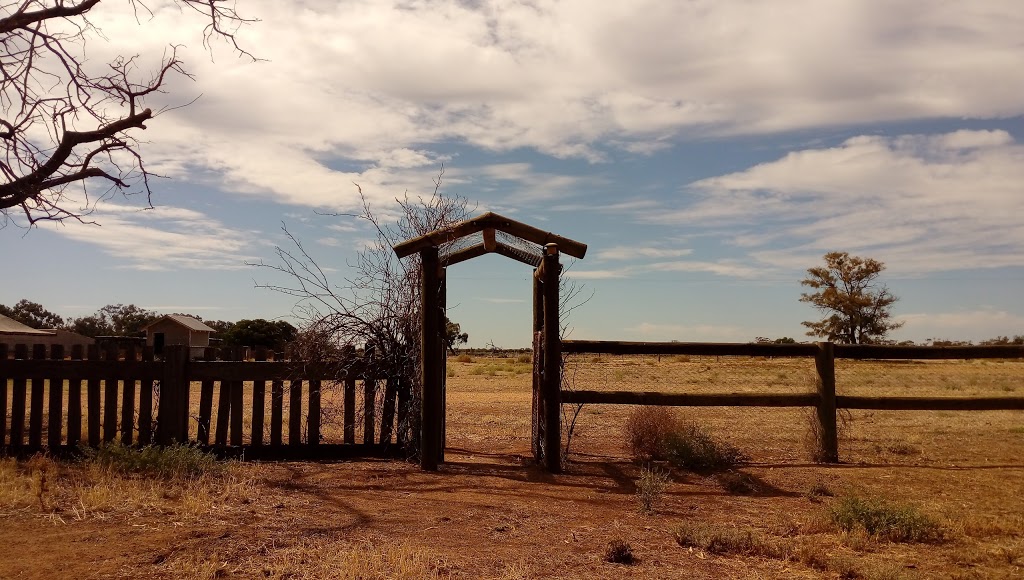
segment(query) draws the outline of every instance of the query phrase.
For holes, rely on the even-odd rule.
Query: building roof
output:
[[[50,331],[34,329],[4,315],[0,314],[0,334],[9,335],[13,334],[18,335],[51,336],[55,334],[55,331]]]
[[[147,330],[151,327],[166,320],[172,321],[193,331],[215,332],[215,330],[197,319],[190,316],[175,314],[166,315],[145,326],[142,330]]]

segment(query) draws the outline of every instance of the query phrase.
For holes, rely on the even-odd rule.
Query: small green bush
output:
[[[639,506],[641,512],[649,514],[655,512],[657,507],[661,502],[664,493],[668,486],[669,480],[669,476],[667,472],[658,469],[645,467],[641,471],[640,476],[636,483],[637,487],[636,495]]]
[[[533,360],[532,355],[527,354],[523,354],[516,357],[515,362],[522,364],[532,364]]]
[[[624,433],[628,450],[633,458],[641,461],[660,460],[667,458],[667,442],[670,434],[678,428],[678,422],[674,409],[668,407],[652,406],[640,406],[634,408],[627,417],[624,429]]]
[[[93,461],[102,468],[118,473],[140,475],[165,479],[184,479],[198,477],[202,475],[220,473],[224,468],[224,464],[217,461],[215,456],[191,445],[147,446],[140,448],[129,447],[118,443],[108,443],[96,449],[85,449],[86,460]]]
[[[853,496],[847,496],[839,499],[831,508],[830,515],[832,522],[844,531],[850,532],[861,528],[872,536],[895,542],[937,542],[942,540],[944,535],[938,523],[912,506],[891,504],[878,499],[866,499]]]
[[[717,441],[706,431],[698,425],[691,423],[682,423],[666,437],[665,443],[665,454],[670,463],[680,468],[697,471],[706,471],[730,469],[743,462],[749,458],[736,447],[726,442]]]
[[[455,360],[460,363],[471,363],[475,360],[468,354],[459,354]]]
[[[630,545],[621,539],[614,539],[606,547],[603,561],[611,563],[632,564],[636,561],[632,551]]]

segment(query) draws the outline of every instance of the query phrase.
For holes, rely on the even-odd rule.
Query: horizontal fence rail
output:
[[[251,354],[245,349],[206,349],[203,358],[192,359],[187,348],[167,346],[163,357],[155,357],[151,348],[76,346],[66,353],[62,345],[16,345],[12,348],[0,342],[0,448],[20,454],[47,448],[54,451],[115,441],[128,444],[191,442],[225,454],[256,458],[326,458],[362,455],[385,456],[402,454],[408,437],[408,408],[411,398],[409,387],[368,361],[356,357],[342,370],[295,360],[274,360],[275,354],[259,350]]]
[[[859,360],[920,361],[986,359],[1024,360],[1024,347],[1015,345],[935,347],[873,345],[842,345],[829,343],[801,344],[646,342],[567,340],[562,343],[563,354],[640,355],[667,355],[721,357],[801,357],[814,359],[816,392],[802,393],[673,393],[650,391],[630,391],[562,390],[561,401],[566,404],[621,404],[675,406],[796,407],[815,407],[821,438],[820,456],[826,461],[838,462],[837,410],[841,409],[967,411],[1024,410],[1024,397],[912,397],[892,396],[876,397],[837,395],[835,359]]]

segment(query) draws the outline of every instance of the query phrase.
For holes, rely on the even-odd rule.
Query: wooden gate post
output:
[[[543,404],[541,396],[542,390],[543,362],[543,356],[541,332],[543,328],[544,315],[543,302],[543,286],[541,278],[541,270],[536,268],[533,275],[533,314],[532,335],[533,357],[532,382],[532,410],[531,443],[534,459],[540,461],[543,456],[542,436],[543,430],[542,412]]]
[[[187,368],[189,360],[189,348],[184,345],[167,345],[164,350],[164,364],[160,387],[160,397],[158,415],[158,431],[157,442],[162,445],[168,445],[178,442],[186,442],[188,433],[187,427],[188,415],[186,391],[189,387]]]
[[[441,385],[440,402],[440,437],[438,462],[443,462],[446,442],[447,392],[447,374],[446,370],[447,348],[445,340],[439,340],[439,351],[437,355],[440,361],[439,381]],[[446,268],[440,267],[439,272],[439,295],[438,322],[441,335],[447,336],[446,316],[447,300],[446,294],[447,290],[446,283]]]
[[[543,294],[544,374],[543,378],[544,424],[544,456],[545,468],[551,473],[559,473],[561,469],[561,352],[559,309],[559,280],[560,270],[558,244],[546,244],[543,262]]]
[[[817,426],[820,438],[819,442],[820,446],[818,453],[820,461],[827,463],[838,463],[837,409],[836,405],[834,344],[830,342],[818,342],[818,351],[815,358],[817,376],[817,386],[819,397],[817,408]]]
[[[422,387],[421,406],[421,439],[420,460],[421,470],[436,471],[443,452],[441,446],[442,380],[443,366],[438,354],[443,346],[441,339],[440,292],[440,267],[437,247],[429,247],[420,251],[421,263],[421,297],[422,301],[421,324],[421,383]]]

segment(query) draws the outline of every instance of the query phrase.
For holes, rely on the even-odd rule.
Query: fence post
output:
[[[421,408],[421,438],[420,461],[421,470],[436,471],[443,452],[441,437],[443,405],[442,379],[444,372],[443,361],[439,360],[442,326],[443,321],[440,309],[440,265],[437,246],[421,250],[421,297],[422,301],[421,324],[421,383],[422,387]]]
[[[819,398],[817,409],[817,425],[819,432],[819,439],[818,460],[827,463],[838,463],[838,445],[834,345],[830,342],[819,342],[815,359],[817,375],[817,387]]]
[[[559,279],[561,267],[559,260],[559,252],[557,244],[547,244],[545,248],[543,277],[544,315],[544,370],[543,382],[544,420],[544,458],[546,470],[551,473],[561,473],[561,346],[559,308]]]
[[[185,406],[185,391],[189,386],[187,367],[189,360],[189,347],[182,345],[169,345],[164,348],[164,363],[160,389],[160,397],[158,413],[158,444],[166,445],[187,441],[187,430],[188,410]]]
[[[540,461],[543,457],[541,437],[543,433],[542,418],[543,402],[541,396],[543,360],[542,335],[544,317],[543,308],[543,286],[540,269],[535,269],[533,273],[533,317],[532,334],[533,342],[532,403],[531,446],[535,460]]]

